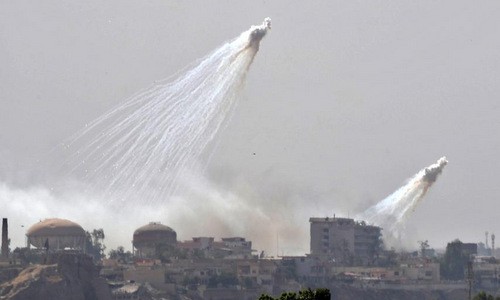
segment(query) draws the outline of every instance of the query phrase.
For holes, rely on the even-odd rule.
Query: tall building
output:
[[[310,218],[310,247],[311,255],[332,260],[341,265],[371,265],[374,261],[381,249],[382,244],[381,237],[381,227],[367,225],[364,221],[357,222],[353,219],[345,218],[327,218]]]

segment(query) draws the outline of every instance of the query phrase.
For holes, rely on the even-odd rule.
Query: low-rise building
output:
[[[275,284],[275,276],[278,266],[279,262],[275,260],[265,259],[246,259],[237,261],[236,266],[236,273],[240,282],[244,284],[248,287],[254,287],[259,286],[266,290],[269,294],[273,292],[273,288]]]
[[[191,241],[185,241],[177,243],[177,248],[182,251],[188,254],[189,257],[206,258],[243,259],[247,259],[252,258],[252,242],[242,237],[232,237],[222,238],[221,241],[217,241],[212,237],[193,237]]]

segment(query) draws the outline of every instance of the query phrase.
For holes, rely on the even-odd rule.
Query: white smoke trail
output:
[[[385,241],[391,243],[393,239],[400,239],[403,233],[405,217],[413,210],[423,198],[442,171],[448,162],[444,156],[435,163],[423,169],[411,178],[407,183],[392,194],[356,217],[356,219],[364,220],[370,224],[374,224],[383,228]]]
[[[260,41],[270,28],[270,19],[266,19],[261,26],[253,26],[231,42],[226,43],[205,57],[195,66],[172,82],[163,81],[138,94],[88,125],[65,145],[66,150],[74,152],[66,163],[71,167],[73,172],[82,176],[92,185],[104,190],[111,198],[126,199],[137,199],[155,203],[171,195],[178,185],[178,177],[185,170],[193,167],[220,130],[225,126],[236,104],[236,97],[243,84],[247,72],[259,48]]]

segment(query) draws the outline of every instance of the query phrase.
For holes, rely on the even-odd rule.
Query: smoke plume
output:
[[[407,183],[392,194],[375,205],[369,208],[361,214],[355,217],[358,219],[367,221],[368,223],[380,226],[384,229],[384,239],[387,244],[394,246],[398,243],[404,235],[405,225],[405,220],[410,212],[414,210],[427,193],[429,189],[435,182],[448,162],[444,156],[435,163],[423,169],[411,178]]]
[[[202,59],[174,80],[164,80],[139,93],[89,124],[64,145],[69,157],[63,169],[71,168],[72,174],[100,190],[104,190],[109,199],[122,200],[123,204],[133,201],[160,203],[166,200],[179,188],[178,181],[183,172],[192,172],[204,155],[209,157],[208,149],[212,144],[218,132],[226,126],[237,103],[237,97],[245,81],[246,74],[259,48],[260,41],[271,27],[270,19],[266,18],[262,25],[252,27],[233,40],[223,45]],[[209,162],[206,158],[201,164]]]
[[[164,80],[141,92],[88,125],[65,143],[63,152],[69,157],[62,167],[64,173],[69,167],[72,173],[64,179],[54,178],[22,186],[0,181],[0,205],[6,208],[3,213],[11,219],[13,246],[22,246],[26,228],[42,219],[56,217],[69,219],[80,224],[86,231],[102,227],[106,234],[105,244],[111,249],[121,245],[130,250],[130,240],[135,229],[151,221],[158,221],[175,229],[180,240],[189,239],[194,236],[242,236],[253,241],[254,249],[265,250],[270,254],[304,254],[308,249],[307,219],[312,212],[303,209],[298,213],[297,206],[301,199],[300,192],[266,178],[257,183],[236,178],[225,182],[213,182],[203,174],[218,132],[226,126],[237,103],[237,98],[262,39],[271,27],[270,19],[266,19],[262,25],[252,27],[233,40],[226,43],[171,80]],[[252,188],[264,182],[273,187],[265,190]]]

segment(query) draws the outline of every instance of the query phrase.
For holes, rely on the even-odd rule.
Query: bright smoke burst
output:
[[[66,148],[73,153],[67,163],[72,167],[72,171],[84,177],[89,183],[102,189],[109,196],[123,200],[133,198],[154,202],[170,196],[177,186],[178,178],[183,171],[193,169],[208,146],[227,122],[236,104],[236,97],[244,83],[246,74],[259,48],[260,41],[271,27],[270,19],[266,18],[262,25],[252,27],[233,40],[223,45],[205,57],[196,65],[173,81],[158,83],[134,96],[88,125],[67,143]]]
[[[381,227],[384,229],[386,239],[396,238],[397,239],[401,238],[402,231],[404,227],[404,221],[409,212],[415,209],[416,205],[421,201],[437,178],[441,174],[443,169],[448,163],[446,157],[442,157],[435,163],[421,170],[415,175],[403,186],[386,198],[368,209],[360,215],[356,216],[356,218]]]

